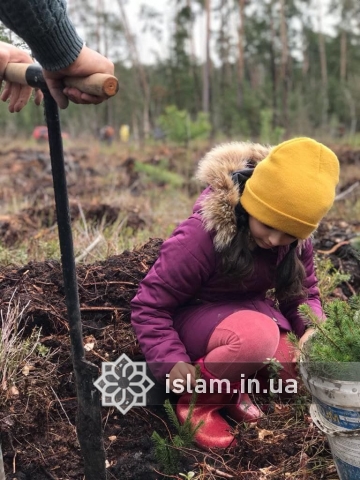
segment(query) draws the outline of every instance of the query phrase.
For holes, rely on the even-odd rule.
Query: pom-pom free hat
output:
[[[331,207],[334,201],[337,184],[339,180],[339,162],[335,154],[326,146],[310,138],[300,137],[282,143],[272,149],[268,156],[256,166],[251,177],[246,183],[244,191],[240,199],[242,205],[249,214],[261,222],[271,227],[300,239],[305,239],[316,229],[320,221]]]

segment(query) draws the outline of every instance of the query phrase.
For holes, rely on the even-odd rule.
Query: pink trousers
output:
[[[264,314],[254,311],[243,310],[234,313],[226,318],[217,326],[212,334],[208,343],[204,363],[207,370],[216,377],[222,379],[227,379],[233,382],[252,376],[257,372],[257,377],[268,377],[267,369],[265,365],[268,359],[274,358],[282,364],[283,368],[280,373],[280,377],[284,380],[297,377],[295,365],[292,361],[295,348],[287,341],[287,332],[280,331],[276,322]]]

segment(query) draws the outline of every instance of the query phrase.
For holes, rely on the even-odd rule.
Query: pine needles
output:
[[[175,427],[177,434],[169,439],[162,438],[155,430],[151,437],[155,447],[155,456],[164,474],[174,474],[179,473],[181,460],[181,448],[188,448],[193,446],[195,435],[204,422],[201,420],[198,424],[194,426],[192,420],[193,412],[197,401],[198,393],[194,390],[191,395],[188,413],[184,423],[181,425],[169,400],[165,400],[164,408],[171,424]]]
[[[309,373],[320,376],[329,378],[353,381],[360,381],[360,296],[353,296],[349,301],[335,300],[326,304],[324,308],[327,319],[325,322],[321,322],[312,312],[309,306],[303,305],[299,308],[300,312],[307,320],[312,327],[316,330],[314,334],[306,343],[303,350],[303,357],[306,363]]]

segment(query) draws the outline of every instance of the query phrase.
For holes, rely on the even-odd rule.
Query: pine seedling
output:
[[[171,424],[175,427],[177,434],[169,440],[162,438],[155,430],[151,437],[155,445],[155,456],[162,469],[165,474],[174,474],[178,472],[180,468],[181,452],[181,448],[189,448],[193,446],[195,434],[204,423],[202,419],[195,427],[192,422],[193,411],[197,401],[198,394],[195,388],[191,395],[188,413],[184,423],[181,425],[177,417],[173,407],[168,399],[165,400],[164,408]],[[200,378],[200,367],[196,366],[196,379]]]
[[[265,362],[263,362],[267,367],[268,374],[268,378],[273,381],[276,386],[280,377],[280,373],[283,368],[284,368],[282,364],[275,358],[267,358]],[[276,397],[277,393],[276,395],[270,388],[269,393],[270,397]]]
[[[162,469],[164,474],[168,474],[170,475],[175,473],[179,470],[179,466],[180,456],[179,452],[167,439],[163,438],[155,431],[154,431],[151,437],[154,444],[155,450],[155,456],[158,462]]]
[[[334,292],[335,288],[343,282],[348,281],[352,275],[340,273],[337,269],[335,269],[330,259],[328,258],[321,258],[317,256],[315,258],[316,266],[316,270],[318,281],[318,286],[320,294],[320,297],[322,304],[325,303],[327,298]]]
[[[325,323],[316,317],[308,306],[302,305],[299,310],[309,324],[315,329],[315,333],[306,343],[302,351],[303,357],[308,367],[309,372],[321,376],[346,380],[354,380],[358,381],[360,377],[359,367],[357,362],[360,362],[360,296],[354,296],[348,302],[337,299],[326,304],[324,308],[327,318]]]

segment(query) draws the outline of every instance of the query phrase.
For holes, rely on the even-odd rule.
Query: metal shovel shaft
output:
[[[45,113],[48,130],[51,163],[54,189],[55,200],[59,237],[65,294],[69,321],[73,358],[75,362],[84,360],[85,353],[83,344],[81,318],[78,293],[78,289],[75,266],[73,242],[71,225],[64,158],[59,115],[57,105],[49,93],[44,91],[44,99]]]
[[[77,434],[84,462],[85,476],[86,480],[106,480],[105,453],[103,441],[100,400],[100,391],[92,384],[98,378],[98,370],[96,366],[85,360],[80,309],[71,224],[63,149],[61,130],[58,106],[48,90],[40,66],[31,65],[20,75],[17,68],[12,69],[10,63],[5,72],[5,79],[27,84],[33,87],[40,88],[43,92],[46,121],[47,123],[55,200],[65,295],[70,331],[72,357],[78,401],[77,420]]]
[[[71,224],[63,149],[59,113],[57,104],[48,91],[43,89],[45,113],[48,130],[50,153],[55,199],[61,257],[65,295],[69,323],[73,364],[76,382],[78,403],[77,420],[77,433],[84,461],[86,480],[106,480],[105,455],[103,443],[100,402],[100,393],[93,384],[99,374],[96,366],[85,360],[80,309]]]

